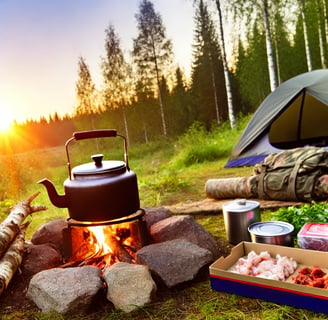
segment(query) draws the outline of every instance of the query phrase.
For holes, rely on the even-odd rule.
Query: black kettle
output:
[[[56,207],[63,208],[68,208],[70,218],[80,221],[96,222],[112,220],[128,216],[136,212],[140,207],[137,179],[136,174],[130,170],[128,163],[127,144],[125,137],[116,133],[116,129],[105,129],[101,130],[83,131],[73,133],[73,136],[67,140],[65,145],[68,163],[68,177],[64,183],[65,195],[59,195],[51,181],[45,178],[38,182],[46,187],[50,200]],[[121,137],[124,141],[124,161],[114,160],[103,160],[103,154],[98,154],[92,155],[93,162],[88,163],[77,166],[71,169],[68,147],[71,142],[85,139],[98,138],[104,138],[106,137]]]

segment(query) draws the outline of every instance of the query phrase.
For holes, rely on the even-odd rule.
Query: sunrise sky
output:
[[[19,123],[29,118],[38,120],[40,116],[47,116],[56,112],[62,115],[73,111],[75,102],[75,83],[77,79],[78,67],[78,57],[83,56],[89,66],[92,77],[99,88],[101,83],[100,59],[104,54],[105,30],[111,22],[121,39],[121,45],[127,53],[132,49],[132,40],[137,34],[135,15],[138,11],[139,0],[0,0],[0,129],[10,119],[15,118]],[[194,27],[193,20],[194,15],[193,0],[152,0],[156,11],[161,14],[167,33],[167,37],[172,39],[177,63],[188,72],[192,53],[192,43]]]

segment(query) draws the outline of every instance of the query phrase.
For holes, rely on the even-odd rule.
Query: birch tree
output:
[[[231,86],[227,61],[225,43],[223,24],[221,7],[220,0],[216,0],[216,4],[219,17],[219,38],[222,56],[223,68],[224,73],[226,90],[228,107],[228,112],[230,123],[231,128],[235,128],[235,119],[233,105],[232,89]]]
[[[323,12],[325,11],[324,2],[321,0],[317,0],[316,5],[317,3],[317,9],[318,29],[319,44],[320,52],[320,56],[321,64],[322,68],[326,68],[326,63],[325,48],[323,36],[324,32],[323,33],[322,27],[324,24],[325,23],[321,20],[324,19]]]
[[[119,108],[122,110],[122,114],[126,138],[129,143],[129,133],[126,112],[126,107],[131,102],[131,98],[134,92],[133,90],[132,77],[132,68],[126,61],[120,45],[120,40],[112,24],[106,29],[105,48],[105,57],[102,58],[102,63],[101,65],[104,82],[104,88],[103,92],[104,98],[104,103],[107,109],[115,109]]]
[[[312,71],[312,63],[311,52],[310,48],[308,32],[306,20],[306,11],[305,0],[299,0],[300,2],[300,6],[302,19],[303,27],[304,38],[305,48],[306,58],[308,71]]]
[[[80,116],[87,116],[90,120],[91,128],[94,128],[94,116],[99,110],[98,92],[97,91],[94,83],[88,66],[84,58],[80,56],[78,63],[78,79],[76,83],[77,104],[75,108],[75,115]]]
[[[325,42],[328,43],[328,0],[322,0],[322,4],[324,9],[323,10],[324,18],[324,22],[325,38]]]
[[[277,0],[272,1],[264,0],[234,0],[230,5],[235,14],[243,20],[246,16],[246,23],[248,24],[248,28],[251,27],[253,18],[258,16],[258,12],[262,18],[263,26],[265,30],[266,47],[267,55],[267,61],[271,92],[277,87],[277,83],[276,66],[273,49],[273,44],[271,34],[270,15],[270,11],[274,10],[281,1]]]
[[[167,70],[171,63],[173,57],[172,44],[171,40],[166,38],[166,30],[162,22],[162,19],[159,13],[155,12],[153,3],[148,0],[142,0],[139,7],[139,13],[136,14],[138,34],[137,38],[133,39],[133,57],[137,67],[137,75],[141,84],[146,87],[149,87],[157,92],[158,99],[162,124],[163,134],[167,136],[167,127],[164,106],[162,99],[162,94],[160,88],[160,81],[163,75],[166,77]]]

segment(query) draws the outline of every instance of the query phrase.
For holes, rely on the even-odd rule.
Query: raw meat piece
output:
[[[264,251],[257,254],[252,250],[247,256],[239,259],[236,264],[232,271],[244,275],[256,276],[258,277],[276,280],[283,281],[288,277],[295,271],[297,267],[297,262],[290,258],[283,256],[277,255],[276,258],[272,258],[268,252]]]
[[[312,268],[306,267],[303,268],[299,271],[297,276],[292,278],[293,282],[296,284],[304,285],[314,287],[327,289],[328,287],[328,276],[322,269],[317,266],[313,266]]]

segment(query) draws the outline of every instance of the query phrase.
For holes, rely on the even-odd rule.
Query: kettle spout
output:
[[[45,178],[37,182],[40,184],[42,184],[46,187],[48,194],[49,198],[53,205],[60,208],[67,208],[68,206],[67,196],[65,195],[59,195],[56,190],[52,182],[49,180]]]

